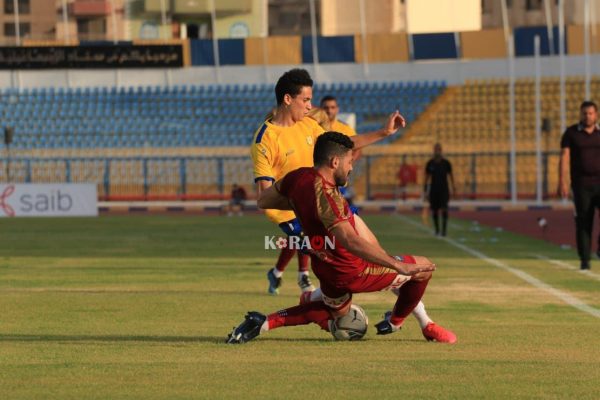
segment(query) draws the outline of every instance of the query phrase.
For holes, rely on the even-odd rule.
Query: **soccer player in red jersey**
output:
[[[341,133],[327,132],[317,139],[313,155],[314,167],[300,168],[289,173],[281,180],[261,193],[258,202],[260,208],[293,210],[298,218],[308,239],[319,238],[335,243],[332,248],[322,247],[311,251],[311,259],[314,272],[320,280],[321,288],[303,297],[300,305],[276,312],[267,316],[255,311],[247,313],[244,321],[228,335],[227,343],[244,343],[267,331],[281,327],[315,323],[328,331],[328,321],[343,316],[349,312],[353,293],[389,290],[398,295],[394,307],[376,327],[378,334],[389,334],[399,330],[405,319],[420,302],[436,265],[425,257],[413,256],[392,257],[376,243],[370,242],[359,236],[355,226],[354,216],[338,188],[346,184],[353,162],[352,150],[354,145],[351,139]],[[450,331],[430,321],[422,331],[426,339],[449,343],[456,342],[456,336]]]

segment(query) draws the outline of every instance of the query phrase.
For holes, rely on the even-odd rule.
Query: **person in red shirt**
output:
[[[267,315],[254,311],[248,313],[244,321],[228,335],[227,344],[244,343],[267,331],[281,327],[315,323],[328,331],[328,321],[349,313],[353,293],[389,290],[397,294],[397,300],[392,310],[376,326],[378,334],[388,334],[399,330],[405,319],[419,303],[435,268],[434,264],[423,256],[391,256],[377,243],[369,242],[358,235],[355,225],[354,216],[338,188],[345,185],[352,170],[352,157],[353,142],[346,136],[337,132],[326,132],[317,139],[313,153],[314,167],[299,168],[289,173],[270,188],[261,193],[257,203],[260,208],[293,210],[298,218],[310,243],[315,243],[310,250],[313,269],[321,284],[321,288],[301,296],[301,304]],[[456,335],[431,321],[422,331],[427,340],[451,343],[456,342]],[[322,243],[334,243],[328,247]]]
[[[244,188],[234,183],[231,190],[230,201],[228,207],[227,215],[231,217],[235,211],[238,216],[243,216],[244,202],[247,198],[246,192]]]

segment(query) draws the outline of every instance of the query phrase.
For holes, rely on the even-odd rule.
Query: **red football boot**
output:
[[[423,336],[429,341],[436,341],[436,342],[453,344],[457,341],[457,337],[453,332],[442,327],[432,322],[431,322],[422,330]]]

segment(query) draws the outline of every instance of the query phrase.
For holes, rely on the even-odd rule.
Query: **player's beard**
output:
[[[337,170],[336,173],[334,176],[334,178],[336,186],[345,186],[348,180],[348,179],[350,172],[346,173],[342,170],[339,174]]]

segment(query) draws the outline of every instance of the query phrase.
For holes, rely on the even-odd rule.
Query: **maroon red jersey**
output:
[[[335,183],[328,181],[313,168],[300,168],[287,174],[283,179],[279,190],[281,194],[289,199],[302,226],[304,234],[310,238],[329,238],[329,243],[333,242],[333,235],[329,232],[335,225],[347,220],[355,230],[354,216]],[[339,243],[334,243],[334,248],[328,248],[326,240],[323,249],[316,249],[315,245],[311,255],[313,270],[320,280],[324,279],[335,285],[342,285],[350,281],[361,273],[367,265],[366,261],[351,253]]]

